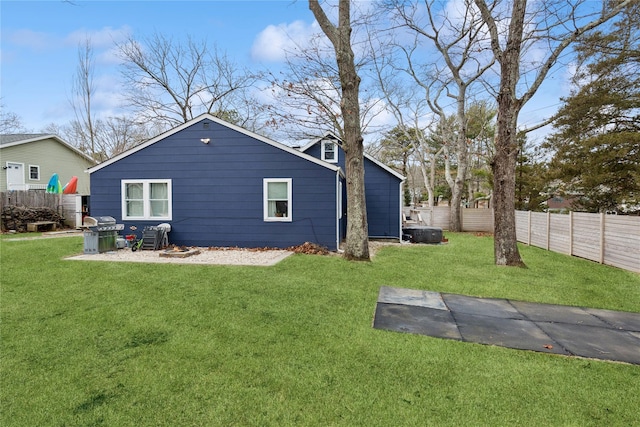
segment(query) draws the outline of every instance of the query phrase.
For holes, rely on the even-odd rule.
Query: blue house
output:
[[[402,216],[401,209],[403,205],[403,184],[405,177],[369,155],[365,153],[364,157],[365,179],[365,191],[368,226],[368,234],[370,238],[386,238],[401,239]],[[332,164],[337,165],[345,171],[345,156],[340,139],[329,131],[324,136],[313,141],[301,148],[301,151]]]
[[[126,234],[134,225],[139,236],[144,227],[167,223],[171,225],[169,239],[172,244],[188,246],[273,247],[284,248],[310,241],[336,251],[344,236],[346,218],[344,214],[344,172],[338,163],[331,163],[297,149],[276,142],[206,114],[169,131],[88,170],[91,175],[91,216],[111,216],[125,225]],[[397,230],[394,237],[400,238],[400,221],[398,216]],[[400,215],[399,196],[394,206]]]

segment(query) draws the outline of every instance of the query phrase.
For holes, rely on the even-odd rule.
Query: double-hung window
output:
[[[171,180],[122,180],[122,216],[123,220],[172,220]]]
[[[324,160],[330,163],[338,163],[338,157],[337,144],[333,141],[327,140],[323,140],[322,143],[321,155],[322,160]]]
[[[264,221],[275,221],[292,222],[292,178],[269,178],[263,180],[264,216]]]
[[[36,165],[29,165],[29,179],[35,181],[41,180],[40,179],[40,167]]]

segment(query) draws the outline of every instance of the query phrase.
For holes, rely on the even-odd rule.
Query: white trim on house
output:
[[[328,163],[314,157],[306,154],[297,149],[293,148],[250,131],[222,120],[210,114],[203,114],[181,125],[155,137],[114,157],[91,168],[86,170],[90,174],[148,147],[199,122],[203,120],[208,120],[236,131],[270,145],[311,162],[322,166],[334,171],[339,170],[339,167]],[[215,145],[215,139],[210,143]]]
[[[40,181],[41,177],[40,170],[40,166],[38,165],[31,165],[30,163],[28,172],[29,180],[32,181]],[[34,168],[35,168],[37,177],[36,178],[32,178],[31,175],[31,169]]]
[[[25,175],[25,164],[22,162],[6,161],[3,168],[5,171],[7,191],[18,191],[27,190]],[[12,175],[18,179],[20,179],[18,183],[10,181],[10,175]],[[20,171],[17,173],[13,173],[13,166],[16,166],[16,170]]]
[[[329,163],[338,163],[338,157],[339,153],[338,146],[337,142],[332,140],[322,139],[320,143],[321,145],[321,159]],[[332,155],[332,158],[328,159],[326,154],[329,153]],[[327,149],[329,145],[332,149],[328,150]]]
[[[172,221],[172,179],[125,179],[121,181],[121,211],[122,219],[131,221],[136,220],[154,220]],[[157,216],[159,215],[153,216],[151,214],[150,183],[166,183],[167,185],[168,198],[167,215]],[[143,204],[143,216],[132,216],[128,215],[127,207],[126,188],[126,184],[136,184],[139,183],[143,185],[143,195],[141,200]]]
[[[265,222],[292,222],[292,178],[263,178],[263,218]],[[268,196],[269,192],[269,183],[287,183],[287,212],[281,212],[282,216],[274,216],[269,214],[269,202],[271,201]]]

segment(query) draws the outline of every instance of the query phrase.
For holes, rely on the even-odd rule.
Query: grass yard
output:
[[[1,308],[0,423],[6,426],[488,426],[621,426],[640,425],[640,366],[559,356],[372,329],[372,321],[380,285],[492,297],[640,312],[640,275],[529,247],[520,248],[528,269],[494,267],[492,238],[448,233],[449,245],[383,248],[370,263],[349,263],[338,257],[295,255],[273,267],[204,266],[66,261],[61,257],[82,252],[82,237],[9,242],[0,239]]]

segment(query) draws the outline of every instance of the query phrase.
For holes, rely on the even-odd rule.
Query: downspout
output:
[[[402,215],[404,200],[404,194],[403,189],[406,178],[399,182],[399,237],[399,243],[402,243]]]
[[[341,201],[342,195],[340,189],[340,168],[338,168],[336,172],[336,183],[335,187],[336,195],[336,251],[340,253],[340,233],[341,229],[340,225],[341,215]]]

